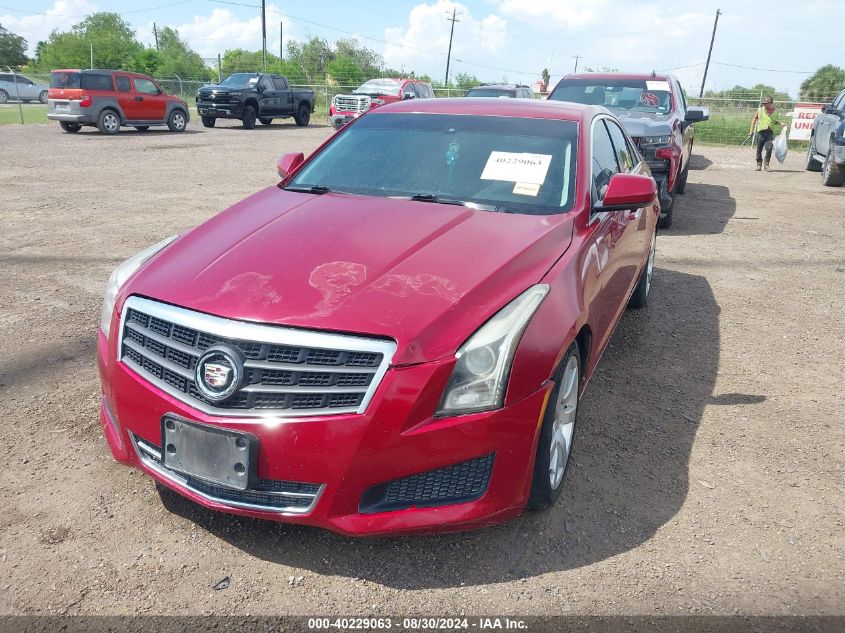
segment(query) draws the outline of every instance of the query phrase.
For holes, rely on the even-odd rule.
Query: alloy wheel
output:
[[[103,119],[103,124],[106,129],[110,131],[116,130],[118,128],[119,122],[115,114],[106,114]]]
[[[579,379],[579,362],[577,356],[573,355],[569,359],[563,373],[561,385],[555,407],[555,411],[550,448],[549,479],[552,490],[556,490],[562,483],[571,448],[578,403]]]

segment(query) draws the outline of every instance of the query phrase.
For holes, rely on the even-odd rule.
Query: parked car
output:
[[[274,119],[284,119],[292,116],[297,126],[308,126],[315,102],[314,91],[308,90],[292,89],[284,76],[259,73],[234,73],[226,78],[218,85],[202,87],[197,94],[197,108],[204,127],[213,128],[217,118],[240,119],[245,129],[253,129],[258,121],[265,125],[270,125]]]
[[[413,79],[389,78],[371,79],[355,89],[352,94],[338,94],[333,97],[329,113],[329,118],[333,127],[337,129],[365,113],[371,109],[387,103],[391,103],[405,99],[425,99],[434,97],[434,93],[430,83]]]
[[[48,86],[16,73],[0,73],[0,104],[4,104],[11,100],[15,101],[19,100],[25,103],[33,101],[38,101],[46,105],[48,97]]]
[[[707,108],[688,106],[684,92],[678,80],[670,75],[607,73],[568,74],[557,85],[549,96],[550,100],[564,101],[603,106],[615,114],[634,140],[650,167],[660,192],[661,212],[658,228],[667,228],[672,225],[675,195],[685,192],[694,137],[694,123],[707,120],[710,116]]]
[[[806,160],[806,170],[822,172],[822,181],[825,186],[837,187],[845,184],[845,89],[834,98],[830,104],[825,106],[814,120]]]
[[[117,134],[122,126],[133,127],[140,131],[146,131],[149,127],[166,125],[173,132],[183,132],[190,119],[188,105],[180,98],[166,94],[155,80],[143,74],[117,70],[93,70],[64,69],[52,71],[48,102],[48,119],[58,121],[63,131],[76,134],[83,126],[95,126],[104,134]]]
[[[489,97],[516,98],[535,99],[533,91],[527,85],[509,84],[482,84],[468,90],[465,97]]]
[[[309,157],[287,153],[277,164],[282,181],[255,194],[180,237],[173,236],[137,254],[115,270],[108,283],[98,336],[102,429],[115,458],[207,508],[267,519],[315,525],[352,535],[451,530],[490,525],[531,509],[549,508],[563,488],[581,394],[626,307],[646,304],[652,279],[659,202],[648,167],[617,120],[602,108],[541,101],[433,99],[384,105],[341,131]]]

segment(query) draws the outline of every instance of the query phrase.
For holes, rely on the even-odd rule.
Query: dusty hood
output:
[[[672,134],[671,120],[669,116],[663,114],[633,113],[627,113],[624,111],[612,110],[631,137],[656,136],[667,136]]]
[[[287,192],[273,186],[241,202],[186,235],[153,259],[129,282],[121,295],[138,294],[223,317],[317,329],[391,337],[399,343],[395,365],[432,360],[452,354],[464,339],[507,302],[543,276],[571,242],[572,222],[570,216],[532,216],[484,212],[455,206],[333,194],[317,195]]]

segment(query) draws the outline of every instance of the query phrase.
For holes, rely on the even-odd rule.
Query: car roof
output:
[[[652,73],[630,73],[610,72],[608,73],[571,73],[566,75],[563,79],[637,79],[648,80],[667,81],[673,78],[673,75]]]
[[[596,114],[609,113],[604,107],[566,102],[543,100],[519,100],[464,97],[465,98],[446,98],[415,100],[405,100],[381,106],[370,115],[377,113],[417,113],[498,116],[566,120],[578,122],[590,122]]]
[[[483,83],[473,87],[469,89],[471,90],[477,88],[482,88],[505,89],[512,90],[518,88],[529,88],[526,85],[512,84]]]

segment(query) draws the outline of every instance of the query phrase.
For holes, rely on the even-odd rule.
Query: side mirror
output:
[[[604,198],[601,202],[594,206],[594,211],[620,211],[636,209],[652,204],[657,196],[657,188],[654,179],[649,176],[633,174],[623,174],[619,173],[612,176],[607,187]]]
[[[300,152],[298,153],[288,153],[283,155],[278,159],[277,166],[278,175],[284,180],[304,162],[304,154]]]
[[[709,112],[708,108],[698,107],[694,107],[688,109],[685,116],[685,121],[691,123],[709,120]]]
[[[827,105],[822,108],[822,113],[827,114],[837,115],[841,114],[839,110],[833,105]]]
[[[416,96],[413,92],[409,91],[407,91],[403,93],[403,99],[414,99]]]

